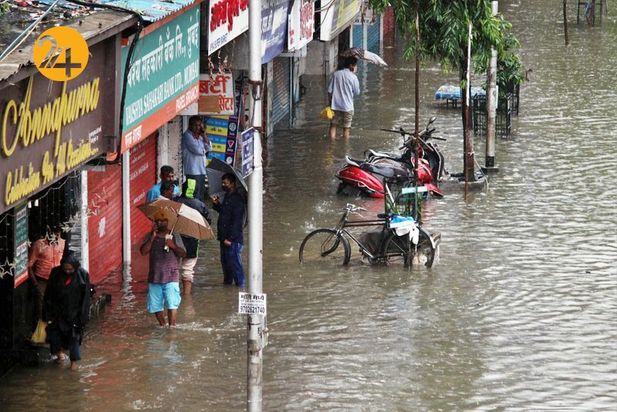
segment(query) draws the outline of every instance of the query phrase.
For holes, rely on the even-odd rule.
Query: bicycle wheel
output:
[[[351,249],[348,240],[334,230],[330,229],[317,229],[306,236],[302,242],[299,251],[299,257],[300,263],[310,263],[328,261],[335,263],[344,265],[348,264],[351,256]],[[343,247],[338,247],[342,244]]]
[[[413,244],[411,242],[408,235],[398,236],[393,232],[388,235],[388,237],[384,244],[383,254],[384,263],[389,266],[395,264],[402,264],[407,268],[411,262]]]
[[[429,268],[433,266],[436,251],[432,241],[428,232],[423,229],[420,229],[419,238],[417,248],[412,244],[412,264],[422,264]]]

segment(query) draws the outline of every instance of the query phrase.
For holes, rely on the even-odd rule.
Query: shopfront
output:
[[[160,139],[169,139],[166,127],[167,123],[177,118],[180,113],[197,101],[199,94],[200,32],[200,9],[197,4],[156,23],[151,30],[147,28],[138,41],[127,83],[121,146],[123,168],[122,173],[123,209],[123,258],[125,263],[129,263],[146,233],[152,228],[152,224],[137,208],[145,202],[147,192],[157,180],[158,170],[161,165],[157,165],[157,146],[169,147],[169,142]],[[129,46],[122,48],[122,62],[127,60]],[[179,132],[175,139],[180,140]]]
[[[82,194],[84,167],[92,159],[105,156],[111,145],[116,119],[113,112],[116,84],[113,61],[116,44],[115,37],[89,46],[90,61],[83,73],[73,80],[61,82],[48,80],[32,68],[26,68],[0,83],[0,198],[0,235],[2,242],[0,249],[0,295],[2,304],[0,322],[0,350],[19,348],[31,332],[35,321],[33,311],[33,296],[27,272],[28,247],[42,235],[54,240],[53,227],[60,227],[68,247],[81,256],[83,252],[82,234],[88,230],[83,225],[85,217],[92,212]]]

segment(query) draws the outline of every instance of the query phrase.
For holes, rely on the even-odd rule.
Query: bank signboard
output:
[[[293,51],[300,50],[312,40],[314,32],[315,22],[315,9],[313,0],[292,0],[294,1],[288,17],[288,22],[287,51]]]
[[[199,7],[195,7],[179,15],[159,28],[139,39],[134,52],[128,76],[123,118],[122,143],[122,153],[140,142],[192,103],[196,102],[199,96],[199,57],[200,47],[199,24]],[[128,47],[122,47],[122,71],[123,73],[128,53]]]
[[[38,73],[28,78],[3,88],[0,93],[0,214],[36,193],[47,187],[94,157],[105,153],[106,145],[103,136],[112,134],[114,121],[113,110],[105,110],[104,107],[113,107],[115,83],[113,68],[109,69],[105,60],[106,48],[103,42],[90,48],[90,61],[86,70],[75,79],[61,82],[49,80]]]
[[[360,10],[361,0],[334,0],[326,12],[321,12],[320,14],[321,18],[320,35],[319,39],[323,41],[329,41],[333,40],[347,27],[354,21],[356,16]]]
[[[209,5],[208,24],[208,56],[249,29],[249,0],[211,0]]]

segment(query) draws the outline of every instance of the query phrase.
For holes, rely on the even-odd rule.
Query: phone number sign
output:
[[[239,306],[238,314],[247,314],[251,315],[255,314],[260,315],[266,315],[267,311],[267,301],[266,294],[254,294],[243,292],[239,292]]]

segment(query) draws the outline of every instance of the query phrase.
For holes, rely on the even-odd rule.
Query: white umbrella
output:
[[[383,67],[388,66],[388,64],[384,61],[382,57],[374,53],[361,48],[351,48],[344,51],[339,55],[342,57],[354,57],[377,65]]]

